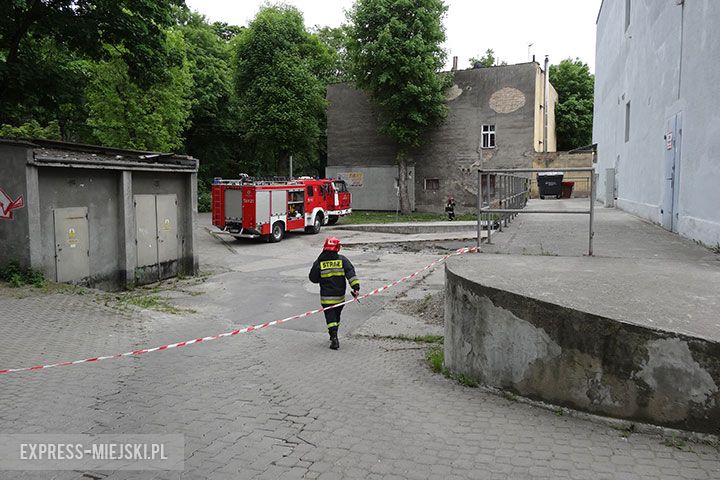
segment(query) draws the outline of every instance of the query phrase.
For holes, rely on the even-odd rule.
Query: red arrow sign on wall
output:
[[[22,195],[14,200],[0,187],[0,219],[13,220],[13,210],[19,209],[24,207],[24,199]]]

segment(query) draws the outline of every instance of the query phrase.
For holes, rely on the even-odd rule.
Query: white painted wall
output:
[[[675,210],[678,214],[677,231],[682,235],[714,245],[720,241],[720,61],[720,29],[720,0],[685,0],[685,5],[677,5],[676,0],[632,0],[629,27],[625,30],[625,0],[605,0],[598,18],[597,31],[595,105],[593,137],[598,146],[599,199],[605,202],[605,168],[616,168],[618,207],[657,223],[661,223],[663,198],[668,187],[664,166],[666,151],[665,135],[667,119],[681,111],[683,116],[682,152],[679,164],[679,195]],[[630,140],[625,143],[625,105],[629,100],[631,104]]]

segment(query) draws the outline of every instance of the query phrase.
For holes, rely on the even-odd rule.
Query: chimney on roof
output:
[[[457,71],[458,69],[458,56],[453,56],[453,62],[452,71]]]

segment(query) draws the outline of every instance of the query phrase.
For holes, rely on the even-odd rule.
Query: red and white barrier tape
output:
[[[199,343],[206,342],[250,332],[272,326],[281,324],[289,321],[306,317],[335,308],[378,294],[403,282],[412,279],[423,272],[431,269],[451,257],[477,251],[477,247],[465,247],[438,259],[417,271],[367,293],[339,304],[306,312],[301,314],[257,325],[250,326],[229,332],[175,343],[152,348],[146,348],[119,354],[84,359],[29,367],[5,369],[0,369],[0,374],[39,370],[73,365],[132,356],[183,347]]]

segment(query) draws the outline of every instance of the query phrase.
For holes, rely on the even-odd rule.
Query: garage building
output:
[[[197,182],[198,160],[183,155],[127,150],[43,140],[0,139],[0,266],[14,261],[23,267],[40,271],[50,280],[84,285],[113,290],[149,283],[178,275],[191,275],[198,272],[193,226],[197,213]]]

